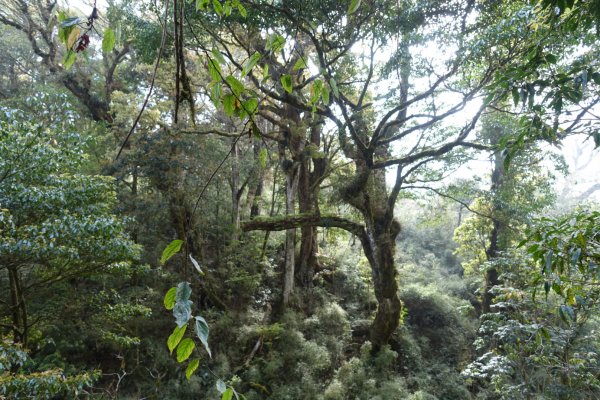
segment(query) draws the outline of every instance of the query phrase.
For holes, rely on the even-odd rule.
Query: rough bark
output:
[[[240,187],[239,157],[239,149],[235,139],[233,138],[231,156],[232,161],[231,168],[231,190],[232,208],[231,212],[232,232],[231,241],[236,243],[239,239],[240,215],[240,199],[244,189]]]
[[[299,187],[298,191],[299,209],[300,213],[317,215],[320,213],[318,201],[320,184],[324,177],[327,163],[326,157],[315,157],[307,155],[302,161],[299,172]],[[318,264],[317,254],[318,250],[317,235],[317,227],[313,226],[303,226],[301,229],[301,239],[300,252],[297,273],[301,285],[307,288],[311,288],[315,271],[318,269]],[[322,124],[318,121],[312,124],[310,135],[310,146],[315,149],[319,149],[321,145],[321,132]]]
[[[504,167],[504,158],[500,152],[494,153],[494,169],[492,175],[492,182],[491,191],[493,198],[491,214],[493,217],[493,226],[490,235],[490,242],[486,252],[487,261],[491,261],[498,257],[498,254],[501,249],[502,234],[506,227],[502,217],[499,215],[502,211],[502,200],[499,198],[505,172]],[[482,299],[482,313],[489,313],[491,310],[491,306],[494,300],[493,287],[500,284],[499,275],[496,268],[493,266],[487,269],[485,276],[485,284]]]
[[[11,310],[13,338],[16,343],[20,343],[25,347],[27,347],[28,341],[28,317],[23,290],[21,279],[17,266],[9,266],[8,268],[10,291]]]

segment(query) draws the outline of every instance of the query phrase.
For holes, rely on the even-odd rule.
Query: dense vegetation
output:
[[[179,0],[95,3],[7,0],[0,12],[0,399],[193,399],[585,399],[600,398],[600,217],[597,149],[600,145],[600,4],[599,0],[475,1],[305,0],[301,1]]]

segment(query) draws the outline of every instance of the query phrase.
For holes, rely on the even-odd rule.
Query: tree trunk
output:
[[[494,153],[494,169],[492,175],[492,184],[491,191],[493,198],[491,214],[493,218],[493,225],[490,237],[490,242],[489,246],[486,250],[486,257],[489,262],[498,257],[498,254],[502,247],[501,243],[503,231],[505,230],[505,224],[501,215],[502,209],[502,200],[499,198],[505,172],[504,167],[504,158],[500,152]],[[491,310],[491,306],[495,297],[492,291],[493,287],[500,284],[499,275],[497,270],[493,265],[487,269],[485,276],[485,283],[482,301],[482,313],[489,313]]]
[[[27,347],[28,337],[28,327],[27,312],[21,279],[17,267],[12,266],[8,267],[12,316],[13,334],[14,342],[23,344],[23,347]]]
[[[242,189],[240,187],[239,158],[239,149],[236,143],[236,139],[233,138],[231,155],[232,159],[231,172],[231,188],[232,208],[231,212],[232,232],[231,241],[236,243],[239,239],[240,215],[240,201]]]
[[[303,158],[300,166],[299,175],[299,186],[298,190],[299,208],[301,214],[320,215],[318,200],[320,183],[324,177],[326,169],[327,161],[326,157],[315,157],[311,155]],[[316,226],[303,226],[301,229],[301,243],[299,261],[297,274],[301,285],[306,288],[311,288],[315,271],[318,267],[318,261],[317,256],[318,246],[317,237],[318,231]],[[321,141],[322,121],[317,121],[312,124],[310,134],[310,146],[315,149],[319,149],[321,145]]]
[[[283,305],[284,309],[288,305],[294,289],[295,261],[295,245],[296,229],[294,228],[286,230],[285,258],[283,293]],[[286,174],[286,215],[294,215],[295,211],[294,202],[298,184],[298,170],[297,166],[293,166]]]

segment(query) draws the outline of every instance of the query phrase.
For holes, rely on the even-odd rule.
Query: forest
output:
[[[24,399],[419,400],[600,399],[600,0],[2,0],[0,7],[0,400]]]

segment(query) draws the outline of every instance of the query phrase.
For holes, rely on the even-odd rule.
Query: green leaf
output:
[[[261,57],[260,53],[256,52],[253,55],[246,60],[243,66],[242,75],[242,77],[246,76],[256,65],[261,58]]]
[[[300,57],[295,63],[293,67],[293,71],[300,70],[298,69],[303,69],[307,68],[306,59],[305,61],[304,57]]]
[[[222,395],[221,400],[231,400],[233,397],[233,389],[231,388],[227,388],[225,392]]]
[[[221,83],[214,83],[216,84],[212,85],[211,92],[211,100],[217,109],[219,106],[220,101],[221,97],[222,89]]]
[[[173,351],[177,346],[180,342],[184,335],[188,325],[187,323],[180,327],[175,327],[172,333],[168,338],[167,343],[168,348],[170,353],[174,352]]]
[[[208,344],[209,328],[208,324],[204,318],[200,316],[195,316],[196,324],[195,322],[196,331],[197,335],[210,357],[212,358],[211,351]]]
[[[263,68],[263,81],[267,79],[269,76],[269,68],[268,64],[265,64]]]
[[[322,93],[323,83],[320,79],[316,79],[312,85],[311,90],[311,94],[309,102],[311,104],[316,104],[320,98]]]
[[[161,254],[160,264],[163,265],[171,258],[177,253],[179,252],[182,246],[183,242],[182,240],[177,239],[172,241],[169,245],[167,245],[163,251],[162,256]]]
[[[192,302],[188,300],[183,301],[177,301],[173,309],[173,315],[175,319],[176,324],[180,327],[186,324],[190,320],[192,316],[191,311]]]
[[[71,18],[67,18],[60,23],[60,28],[65,28],[69,27],[74,26],[81,22],[81,18],[77,17],[69,17]]]
[[[177,302],[190,300],[189,299],[192,291],[190,283],[186,282],[181,282],[177,285],[176,292],[176,300]]]
[[[274,53],[279,51],[284,47],[285,43],[285,38],[279,34],[276,33],[271,35],[267,38],[266,46],[266,50]]]
[[[212,48],[211,53],[216,61],[221,65],[225,65],[226,63],[226,61],[221,52],[215,47]]]
[[[217,15],[222,16],[223,14],[223,7],[220,1],[218,0],[214,0],[212,1],[214,10]]]
[[[102,48],[103,52],[108,53],[112,51],[114,47],[115,43],[115,34],[113,30],[109,27],[107,27],[104,32],[104,35],[102,43]]]
[[[357,11],[360,6],[361,2],[361,0],[351,0],[348,10],[348,14],[351,14]]]
[[[216,383],[216,388],[220,394],[223,394],[227,388],[225,383],[223,380],[219,379]]]
[[[249,98],[249,99],[243,102],[243,107],[247,113],[252,114],[254,114],[258,107],[258,100],[255,98]]]
[[[234,114],[235,109],[236,97],[232,94],[228,94],[223,97],[223,108],[226,115],[231,116]]]
[[[243,18],[246,18],[247,16],[247,12],[244,6],[240,3],[237,4],[238,11]]]
[[[182,340],[177,348],[176,357],[178,362],[182,362],[189,358],[193,351],[195,347],[195,344],[192,339],[188,338],[186,338]]]
[[[172,288],[168,290],[164,298],[164,304],[166,309],[168,310],[172,310],[175,304],[176,300],[176,292],[177,288],[176,287],[172,287]]]
[[[223,4],[223,10],[224,8],[223,14],[226,16],[230,16],[232,11],[232,7],[230,1],[225,1]]]
[[[71,68],[74,63],[76,58],[76,54],[73,50],[69,50],[65,55],[63,59],[63,67],[67,70]]]
[[[280,80],[285,91],[289,93],[292,93],[293,88],[292,81],[292,77],[288,74],[284,74],[286,75],[282,75]]]
[[[267,149],[265,148],[261,148],[258,158],[259,158],[260,165],[262,169],[266,169],[268,156]]]
[[[210,1],[208,0],[196,0],[196,11],[203,9],[208,5]]]
[[[185,372],[186,378],[187,379],[189,380],[191,376],[197,369],[199,365],[200,360],[198,359],[193,359],[188,365]]]
[[[515,107],[519,104],[521,97],[519,90],[517,87],[513,87],[511,91],[513,99],[513,102]]]
[[[231,75],[230,75],[225,78],[225,80],[234,94],[238,97],[239,97],[244,90],[244,86],[243,85],[238,79]]]
[[[222,79],[222,74],[220,66],[217,60],[210,58],[208,62],[208,65],[209,73],[211,77],[214,82],[220,82]]]
[[[321,94],[323,100],[323,104],[328,105],[330,101],[330,91],[329,86],[325,85],[324,85],[322,89],[322,93]]]

